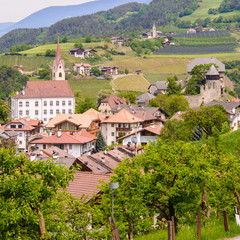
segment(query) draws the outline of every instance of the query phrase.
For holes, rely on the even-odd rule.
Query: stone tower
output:
[[[152,33],[152,37],[155,38],[157,37],[157,34],[155,22],[153,24]]]
[[[56,56],[53,62],[52,75],[52,80],[65,80],[65,74],[64,61],[61,57],[60,47],[59,42],[59,37],[58,35],[57,48]]]

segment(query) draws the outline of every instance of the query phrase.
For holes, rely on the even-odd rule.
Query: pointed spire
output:
[[[56,56],[55,61],[56,59],[56,65],[58,66],[59,63],[61,59],[60,45],[59,42],[59,33],[58,33],[57,48]]]

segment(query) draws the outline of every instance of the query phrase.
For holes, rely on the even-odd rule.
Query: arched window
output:
[[[60,71],[59,75],[60,79],[62,77],[62,73]]]

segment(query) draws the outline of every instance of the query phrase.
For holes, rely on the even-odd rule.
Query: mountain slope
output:
[[[0,23],[0,31],[9,27],[15,24],[14,22],[7,22],[3,23]]]
[[[132,0],[94,0],[94,1],[81,4],[77,5],[65,6],[57,6],[45,8],[32,14],[29,16],[9,27],[7,25],[5,29],[0,30],[0,35],[8,32],[14,29],[21,28],[32,28],[47,27],[65,18],[75,17],[95,13],[99,11],[107,10],[126,3],[132,2]],[[151,0],[135,0],[135,2],[144,3],[149,3]]]

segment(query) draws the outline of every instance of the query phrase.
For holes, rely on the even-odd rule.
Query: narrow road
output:
[[[240,240],[240,236],[237,237],[229,239],[230,240]]]

